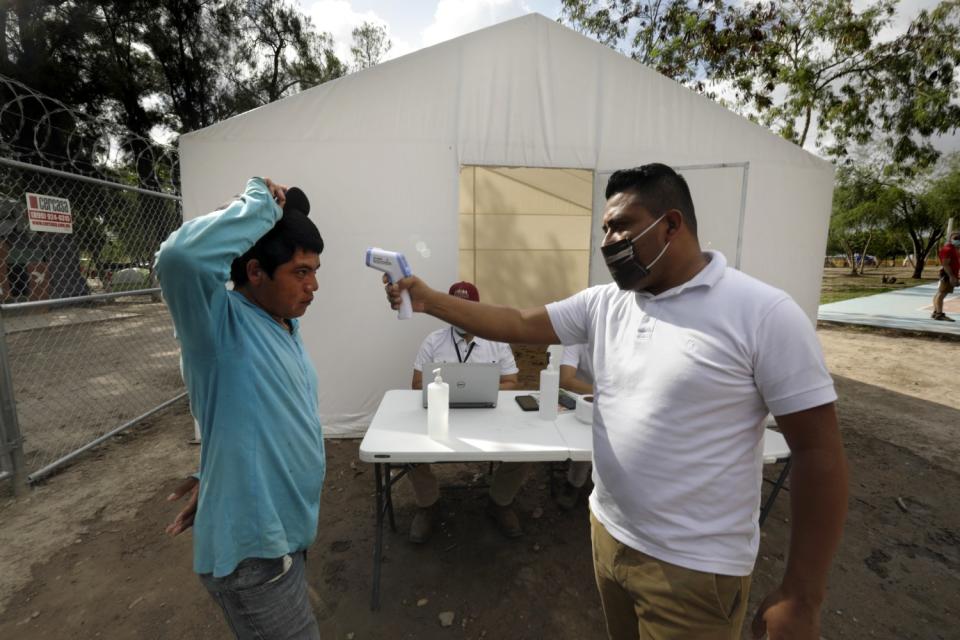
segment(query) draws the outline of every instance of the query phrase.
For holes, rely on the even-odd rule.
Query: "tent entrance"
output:
[[[565,298],[587,287],[590,269],[591,229],[594,177],[591,170],[512,167],[462,166],[460,170],[459,203],[459,278],[476,283],[484,302],[526,308]]]

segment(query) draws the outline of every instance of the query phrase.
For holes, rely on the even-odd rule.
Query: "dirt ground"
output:
[[[431,638],[587,639],[604,637],[602,617],[592,577],[586,505],[565,513],[550,501],[548,467],[539,465],[518,498],[526,535],[515,541],[504,540],[483,516],[484,491],[473,485],[482,484],[485,465],[450,465],[442,469],[447,484],[468,486],[445,491],[443,527],[427,545],[415,548],[403,536],[412,514],[410,494],[402,484],[396,497],[399,534],[386,533],[382,611],[369,612],[373,539],[373,471],[357,457],[359,440],[329,441],[328,477],[323,496],[318,538],[309,555],[308,568],[323,638]],[[948,371],[960,352],[960,342],[822,326],[818,332],[838,387],[842,428],[852,469],[850,511],[844,540],[832,573],[821,629],[824,638],[960,638],[960,478],[957,471],[960,447],[954,433],[960,423],[960,399]],[[0,639],[138,638],[228,638],[221,616],[191,572],[191,537],[166,538],[161,529],[178,508],[162,500],[178,479],[196,467],[197,449],[187,444],[193,429],[185,406],[180,405],[108,444],[21,498],[0,498]],[[782,494],[764,528],[751,596],[751,612],[782,575],[789,523],[789,493]],[[456,614],[452,627],[442,628],[437,615],[448,610]],[[537,370],[528,356],[520,354],[528,372]]]

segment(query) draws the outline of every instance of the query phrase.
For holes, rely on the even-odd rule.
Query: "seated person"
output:
[[[592,358],[585,344],[564,347],[563,355],[561,360],[559,384],[561,388],[580,395],[593,395],[593,381]],[[560,507],[568,510],[573,508],[577,502],[582,488],[591,472],[591,464],[587,462],[571,462],[568,469],[566,482],[555,500]]]
[[[433,332],[425,338],[416,357],[411,385],[413,389],[423,389],[423,367],[434,362],[458,362],[497,363],[501,366],[500,389],[515,389],[518,382],[518,369],[510,346],[504,343],[489,341],[468,334],[457,327],[448,326]],[[511,538],[523,535],[519,520],[511,505],[515,496],[525,479],[529,465],[525,463],[502,463],[497,468],[491,481],[488,511],[504,535]],[[415,494],[418,509],[412,522],[409,537],[413,543],[423,543],[429,538],[435,518],[436,504],[439,498],[439,484],[429,464],[421,464],[414,467],[407,475],[411,482]],[[480,301],[477,288],[469,282],[458,282],[451,286],[449,294],[476,302]]]

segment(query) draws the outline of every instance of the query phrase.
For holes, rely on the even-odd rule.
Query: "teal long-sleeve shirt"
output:
[[[244,558],[275,558],[309,547],[316,535],[321,489],[325,473],[325,455],[317,402],[317,376],[305,350],[296,319],[291,320],[290,332],[240,293],[226,289],[231,262],[246,251],[277,222],[282,214],[262,179],[250,179],[243,195],[224,209],[189,221],[167,238],[156,255],[156,269],[180,344],[183,373],[190,398],[191,410],[200,425],[202,438],[199,505],[194,525],[194,571],[219,577],[230,574]]]

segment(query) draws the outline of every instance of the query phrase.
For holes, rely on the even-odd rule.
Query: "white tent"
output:
[[[441,324],[428,316],[400,322],[387,307],[379,275],[363,266],[366,247],[376,246],[405,252],[414,271],[437,289],[457,280],[460,267],[460,169],[464,166],[558,168],[593,172],[592,235],[589,246],[589,283],[610,281],[598,252],[604,185],[611,171],[658,160],[680,169],[691,183],[703,245],[721,250],[730,264],[789,292],[813,319],[817,307],[833,180],[831,165],[626,57],[540,15],[532,14],[425,49],[337,80],[180,138],[185,213],[188,218],[206,213],[240,189],[248,176],[263,175],[304,188],[312,202],[312,214],[325,239],[318,296],[303,321],[304,336],[319,373],[322,416],[327,435],[362,434],[386,389],[409,387],[413,360],[423,336]]]

